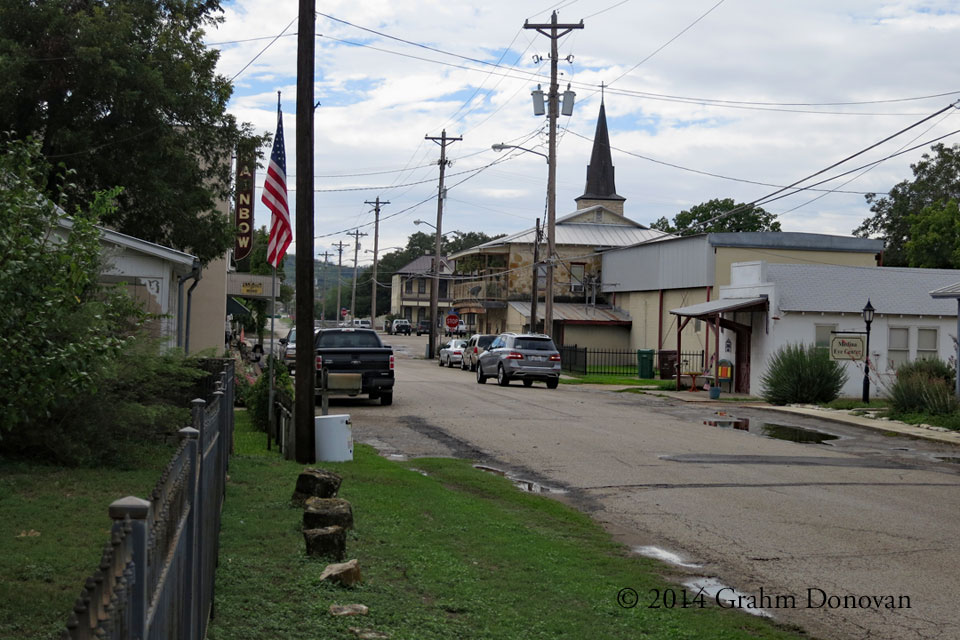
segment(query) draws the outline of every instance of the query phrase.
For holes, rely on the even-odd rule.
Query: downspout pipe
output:
[[[177,343],[178,347],[183,347],[185,355],[189,353],[189,341],[192,295],[201,278],[202,266],[199,260],[194,259],[192,271],[188,274],[179,278],[178,283],[178,320]],[[183,306],[183,285],[187,279],[193,279],[193,282],[187,293],[187,302],[185,322],[184,327]]]

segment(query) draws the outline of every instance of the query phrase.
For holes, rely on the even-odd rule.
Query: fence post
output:
[[[129,622],[128,630],[132,639],[139,640],[147,637],[146,621],[148,609],[148,596],[147,592],[148,578],[147,545],[151,502],[130,495],[110,503],[108,510],[109,516],[116,523],[125,523],[121,526],[129,525],[130,529],[127,534],[131,541],[131,562],[132,574],[130,578],[132,584],[128,585],[129,593]]]
[[[203,457],[203,444],[206,437],[204,429],[206,401],[195,398],[191,403],[193,428],[180,429],[181,438],[187,439],[188,462],[191,466],[189,494],[191,502],[191,507],[187,523],[187,552],[186,563],[189,580],[186,581],[187,595],[185,602],[189,603],[181,637],[185,640],[199,640],[200,619],[203,608],[203,564],[201,560],[201,550],[198,548],[202,541],[201,529],[203,521],[203,491],[201,485]]]

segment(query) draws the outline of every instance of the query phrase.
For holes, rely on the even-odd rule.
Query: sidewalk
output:
[[[917,438],[960,446],[960,432],[930,425],[912,425],[894,420],[857,415],[853,415],[851,410],[828,409],[811,405],[796,405],[782,406],[772,405],[765,402],[735,402],[736,398],[729,398],[724,402],[709,399],[707,392],[644,390],[644,392],[672,398],[686,402],[711,402],[717,405],[730,407],[730,405],[760,409],[804,416],[886,432],[891,432]]]

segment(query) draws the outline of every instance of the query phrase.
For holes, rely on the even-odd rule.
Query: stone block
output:
[[[338,474],[318,468],[306,468],[299,476],[296,483],[295,491],[292,498],[293,502],[302,506],[309,497],[327,498],[333,498],[337,495],[342,479]]]
[[[311,556],[323,556],[341,560],[345,554],[345,532],[343,528],[338,526],[330,526],[325,528],[307,529],[303,531],[307,554]]]
[[[336,525],[346,529],[352,529],[354,524],[351,504],[346,500],[335,498],[321,498],[311,497],[306,500],[303,516],[303,526],[304,530],[327,527]]]

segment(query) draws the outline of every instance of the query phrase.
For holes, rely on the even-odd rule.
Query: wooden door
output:
[[[748,331],[738,331],[737,333],[734,374],[735,378],[734,387],[735,392],[739,393],[750,394],[750,345],[751,333]]]

